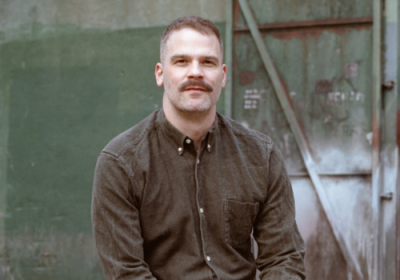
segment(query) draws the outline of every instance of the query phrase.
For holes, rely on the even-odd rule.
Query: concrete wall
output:
[[[198,15],[214,20],[224,35],[225,0],[210,1],[159,0],[111,1],[100,0],[72,1],[51,0],[7,1],[0,2],[0,279],[104,279],[91,233],[90,209],[93,172],[98,153],[111,138],[135,124],[161,105],[162,90],[155,85],[154,68],[159,58],[159,38],[166,26],[177,17],[185,15]],[[223,113],[223,97],[218,104],[219,111]]]

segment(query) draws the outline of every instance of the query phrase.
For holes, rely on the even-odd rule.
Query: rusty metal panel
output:
[[[369,77],[371,76],[371,30],[367,28],[358,29],[344,28],[341,33],[321,32],[316,36],[313,30],[302,30],[300,39],[281,32],[265,35],[265,41],[289,93],[295,113],[310,143],[310,147],[320,173],[369,173],[371,169],[371,85]],[[235,52],[234,77],[236,78],[234,88],[234,118],[246,125],[264,132],[271,136],[280,147],[286,159],[290,172],[306,172],[287,121],[284,116],[250,34],[238,32],[235,36]]]
[[[325,241],[326,246],[315,246],[306,238],[308,248],[307,267],[310,279],[357,279],[363,277],[370,280],[372,256],[372,244],[370,239],[372,230],[370,220],[372,216],[371,200],[372,136],[372,30],[372,2],[342,1],[317,2],[311,1],[248,1],[256,19],[265,44],[273,60],[302,132],[306,139],[319,174],[324,176],[323,183],[338,223],[343,229],[343,235],[361,267],[363,276],[359,277],[349,270],[328,226],[323,229],[323,224],[328,225],[323,214],[317,223],[320,227],[315,227],[313,234],[319,237],[326,236],[320,242]],[[262,131],[271,136],[283,152],[291,176],[303,176],[307,173],[291,130],[278,100],[271,78],[267,73],[241,11],[236,3],[234,17],[234,60],[233,117],[246,126]],[[364,195],[352,209],[350,204],[331,200],[347,192],[347,197],[359,197],[356,185],[362,189]],[[300,230],[305,234],[312,210],[300,212],[298,219]],[[352,223],[346,224],[346,218],[356,217],[363,226],[355,230],[349,230]],[[321,252],[329,255],[330,262],[321,267]],[[303,193],[297,192],[296,200],[307,200]],[[292,177],[294,187],[299,179]],[[326,273],[331,269],[337,273]],[[292,10],[299,11],[295,15]],[[286,4],[286,9],[280,7]],[[362,229],[363,233],[357,232]]]
[[[348,0],[338,0],[334,1],[330,0],[299,0],[295,1],[291,0],[250,0],[249,3],[254,13],[255,18],[260,27],[270,23],[288,23],[311,22],[334,19],[355,19],[372,17],[372,1],[356,0],[346,1]],[[238,16],[238,10],[236,10],[236,15],[235,28],[245,28],[247,26],[243,17]]]
[[[310,152],[307,141],[296,117],[289,98],[288,94],[285,89],[283,84],[269,53],[265,45],[257,24],[254,19],[252,12],[246,0],[239,0],[240,6],[244,14],[254,40],[266,70],[271,81],[287,120],[301,154],[304,163],[324,212],[330,226],[334,235],[335,239],[339,246],[348,266],[348,270],[352,272],[355,271],[358,278],[363,279],[363,275],[358,261],[350,248],[349,241],[343,237],[341,225],[337,220],[337,218],[327,196],[322,184],[321,179],[316,170],[315,163]]]

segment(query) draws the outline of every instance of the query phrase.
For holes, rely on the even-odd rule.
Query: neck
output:
[[[197,150],[201,140],[204,136],[214,124],[216,113],[216,109],[214,105],[210,110],[206,111],[198,112],[192,112],[182,111],[178,110],[174,107],[168,102],[163,102],[163,107],[164,113],[167,119],[173,126],[186,135],[192,139]]]

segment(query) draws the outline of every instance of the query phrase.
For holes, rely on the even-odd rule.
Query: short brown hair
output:
[[[223,50],[223,45],[221,37],[219,31],[213,22],[207,19],[202,18],[197,16],[188,16],[184,17],[181,17],[173,21],[164,31],[160,39],[160,60],[161,60],[165,45],[171,33],[174,31],[180,30],[184,28],[191,28],[203,34],[212,35],[212,34],[216,36],[220,44],[222,54]]]

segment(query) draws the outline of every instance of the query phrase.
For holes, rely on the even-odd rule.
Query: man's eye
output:
[[[181,60],[177,60],[176,63],[178,64],[182,64],[186,63],[186,60],[182,59]]]
[[[214,65],[215,63],[213,61],[209,60],[205,60],[204,63],[206,65]]]

